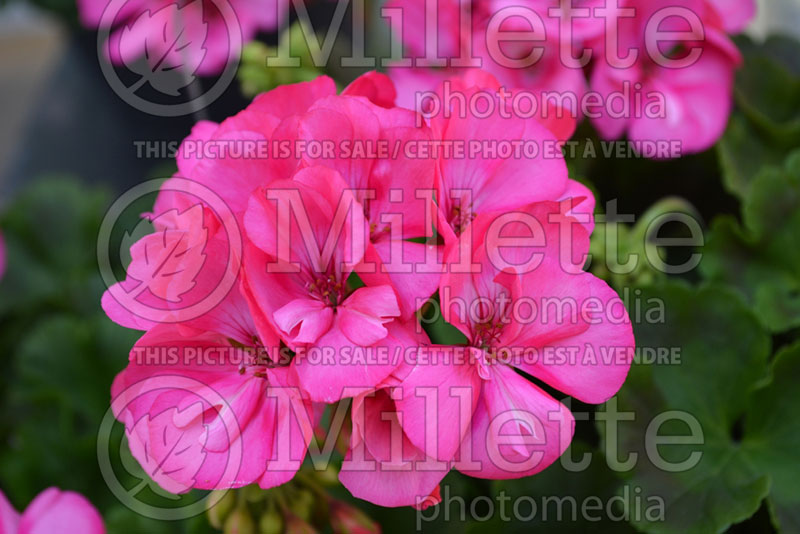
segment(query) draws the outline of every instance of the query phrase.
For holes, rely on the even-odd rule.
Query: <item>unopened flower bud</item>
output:
[[[207,516],[210,524],[217,529],[221,529],[226,519],[235,505],[236,499],[235,492],[230,490],[214,490],[208,502],[210,505],[207,511]]]
[[[331,504],[331,513],[330,520],[333,531],[337,534],[379,534],[381,531],[379,525],[360,510],[341,501],[333,501]]]
[[[224,524],[224,534],[256,534],[256,526],[254,521],[246,507],[238,507],[229,515]]]
[[[294,515],[290,515],[287,519],[286,524],[286,534],[317,534],[316,529],[306,521]]]
[[[339,479],[338,478],[339,471],[332,463],[328,463],[324,469],[320,471],[315,471],[316,479],[322,484],[326,486],[332,486],[338,484]]]
[[[293,498],[289,506],[292,512],[299,518],[305,521],[310,520],[313,512],[314,502],[314,496],[312,492],[306,489],[300,489]]]
[[[280,534],[283,532],[284,522],[283,516],[277,509],[274,503],[270,503],[266,512],[261,515],[259,522],[259,534]]]

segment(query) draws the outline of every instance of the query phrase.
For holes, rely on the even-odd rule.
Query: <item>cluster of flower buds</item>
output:
[[[329,525],[335,534],[380,534],[380,527],[359,509],[329,495],[326,488],[336,482],[336,473],[329,471],[318,472],[303,469],[292,481],[279,487],[264,491],[255,485],[236,490],[215,490],[208,503],[214,503],[206,510],[210,525],[228,534],[281,534],[285,532],[296,534],[315,534]]]

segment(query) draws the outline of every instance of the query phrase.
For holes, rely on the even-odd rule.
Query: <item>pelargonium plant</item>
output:
[[[541,472],[564,452],[573,437],[574,417],[544,386],[589,403],[602,403],[615,394],[625,380],[635,348],[631,325],[621,299],[602,281],[583,270],[593,225],[594,195],[569,177],[561,150],[550,150],[574,130],[574,119],[540,122],[508,114],[496,79],[478,72],[451,81],[468,94],[480,93],[494,104],[494,112],[477,117],[454,108],[427,118],[395,104],[396,90],[387,76],[369,72],[339,93],[327,76],[260,94],[245,110],[219,123],[199,122],[177,152],[178,173],[164,183],[149,218],[156,230],[133,244],[126,280],[108,289],[101,304],[110,318],[124,326],[144,331],[112,387],[112,409],[124,426],[132,454],[158,484],[176,494],[195,488],[275,487],[292,480],[311,448],[315,469],[326,430],[345,445],[338,479],[355,496],[383,506],[426,506],[437,502],[439,481],[453,468],[469,476],[493,479],[519,478]],[[461,339],[446,345],[433,344],[422,323],[452,324]]]

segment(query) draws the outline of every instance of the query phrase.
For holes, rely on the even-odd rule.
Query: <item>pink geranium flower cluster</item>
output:
[[[326,405],[335,413],[347,413],[349,441],[339,479],[354,495],[384,506],[424,505],[436,501],[438,483],[452,467],[477,478],[515,478],[539,472],[559,457],[572,439],[574,420],[568,408],[534,383],[531,377],[584,402],[602,403],[616,393],[627,375],[635,342],[624,304],[604,282],[583,271],[593,224],[594,199],[589,189],[569,179],[562,153],[540,149],[557,143],[575,124],[524,119],[506,113],[496,80],[482,72],[452,80],[467,94],[480,94],[498,104],[490,115],[450,113],[424,120],[414,111],[395,106],[396,89],[385,75],[367,73],[339,94],[327,76],[261,94],[243,111],[221,123],[199,122],[178,152],[178,175],[164,183],[150,218],[156,230],[133,245],[127,279],[110,288],[102,299],[105,312],[119,324],[145,331],[112,387],[112,409],[125,426],[132,453],[157,482],[174,493],[194,488],[229,488],[255,483],[266,489],[292,479],[310,447],[318,453],[315,432]],[[437,311],[464,336],[457,346],[434,346],[420,325]],[[219,295],[214,290],[231,279],[229,290]]]
[[[419,102],[414,95],[433,88],[465,67],[480,67],[494,75],[506,89],[530,91],[544,108],[554,99],[577,120],[587,114],[604,139],[615,140],[626,134],[631,141],[670,144],[669,149],[660,151],[657,157],[673,157],[704,150],[716,143],[725,128],[732,103],[734,71],[741,62],[740,54],[728,35],[742,31],[755,12],[753,0],[389,0],[386,12],[396,36],[404,42],[408,59],[389,70],[401,93],[399,102],[410,108]]]

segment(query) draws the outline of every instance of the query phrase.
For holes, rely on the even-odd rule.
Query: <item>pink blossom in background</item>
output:
[[[187,75],[212,75],[221,72],[230,61],[236,59],[239,47],[253,38],[258,30],[269,30],[278,27],[279,8],[285,12],[286,4],[285,0],[232,0],[217,3],[209,0],[193,0],[186,2],[163,0],[134,0],[122,1],[100,0],[77,0],[80,21],[88,28],[103,28],[111,31],[107,50],[113,63],[130,66],[142,57],[146,58],[152,69],[179,67]],[[232,31],[220,7],[231,10],[227,17],[237,28]],[[233,33],[240,33],[242,42],[235,42]],[[105,13],[110,7],[117,12]]]
[[[0,534],[74,534],[79,532],[83,534],[105,534],[106,530],[101,516],[91,503],[84,497],[77,493],[69,491],[62,491],[56,488],[48,488],[35,497],[21,515],[15,511],[4,494],[0,491]]]
[[[595,63],[590,82],[592,90],[608,97],[612,92],[623,92],[626,85],[634,90],[629,93],[629,100],[621,106],[600,108],[601,116],[591,121],[605,139],[617,139],[626,134],[632,141],[660,141],[681,143],[669,156],[673,157],[708,149],[717,141],[724,131],[733,102],[734,73],[742,60],[737,48],[725,33],[727,27],[741,25],[742,12],[747,13],[746,2],[732,2],[730,11],[727,3],[722,19],[714,3],[701,0],[685,0],[678,2],[664,0],[646,1],[630,0],[629,6],[636,9],[636,17],[621,19],[619,24],[620,50],[634,49],[639,51],[638,59],[630,66],[606,60],[602,45],[598,46],[600,60]],[[689,58],[690,49],[700,50],[700,56],[682,66],[660,64],[645,52],[647,39],[653,36],[646,31],[648,22],[662,9],[686,8],[697,15],[698,24],[703,24],[696,41],[683,44],[674,52],[675,43],[661,43],[660,48],[662,53],[673,59]],[[663,103],[662,110],[636,117],[630,110],[635,109],[634,99],[650,99],[649,95],[657,95]],[[660,26],[662,31],[694,32],[688,20],[675,17],[666,17]]]
[[[563,98],[562,106],[577,120],[587,114],[603,138],[616,140],[625,136],[635,142],[672,143],[667,150],[660,150],[657,157],[673,157],[709,149],[721,136],[731,109],[734,73],[741,60],[739,53],[727,34],[741,32],[755,13],[755,0],[695,0],[663,1],[627,0],[619,4],[605,0],[474,0],[467,2],[456,0],[423,1],[391,0],[387,5],[403,15],[391,19],[394,32],[402,41],[413,62],[391,65],[387,71],[398,86],[398,104],[414,109],[420,94],[433,91],[446,79],[463,75],[470,55],[508,91],[526,91],[537,97],[541,107],[554,98]],[[657,29],[688,32],[691,25],[687,17],[702,25],[702,34],[683,43],[661,41],[661,53],[680,57],[683,51],[697,46],[703,53],[691,65],[666,66],[654,60],[648,46]],[[629,51],[637,56],[632,65],[616,63],[606,42],[612,42],[622,57]],[[665,18],[661,24],[647,28],[647,23],[663,10],[686,10]],[[575,10],[570,33],[560,26],[559,15],[568,13],[570,5]],[[435,24],[438,46],[433,48],[425,28]],[[536,37],[508,39],[507,31],[534,33]],[[440,63],[431,63],[435,51]],[[585,50],[592,54],[579,61]]]
[[[563,64],[558,57],[562,43],[558,40],[557,20],[547,15],[547,8],[558,3],[547,0],[442,0],[430,3],[413,0],[391,0],[386,6],[400,10],[403,16],[393,19],[396,34],[402,29],[402,41],[406,47],[406,55],[418,60],[426,55],[426,19],[431,24],[432,16],[436,16],[437,56],[451,60],[461,57],[468,58],[470,53],[477,60],[477,64],[463,62],[455,66],[431,68],[398,64],[387,69],[398,88],[398,104],[410,108],[414,107],[416,92],[434,90],[444,79],[461,75],[465,68],[479,68],[495,76],[502,86],[509,90],[522,89],[542,97],[545,92],[570,92],[580,96],[586,91],[586,82],[580,66]],[[547,35],[547,40],[533,43],[503,41],[495,51],[486,44],[497,40],[498,31],[531,31],[531,24],[528,19],[515,15],[531,9],[541,16],[544,22],[533,30]],[[542,57],[525,69],[496,60],[507,57],[519,61],[530,55],[534,46],[544,49]],[[584,38],[594,37],[598,32],[596,22],[582,31],[576,30],[576,49],[584,42]],[[500,24],[493,25],[489,22],[500,12],[508,13]],[[471,19],[460,9],[468,5],[471,10]],[[580,109],[568,109],[574,118],[580,116]],[[468,29],[462,27],[463,21],[472,20],[472,26]],[[605,0],[593,0],[588,3],[593,6]]]

